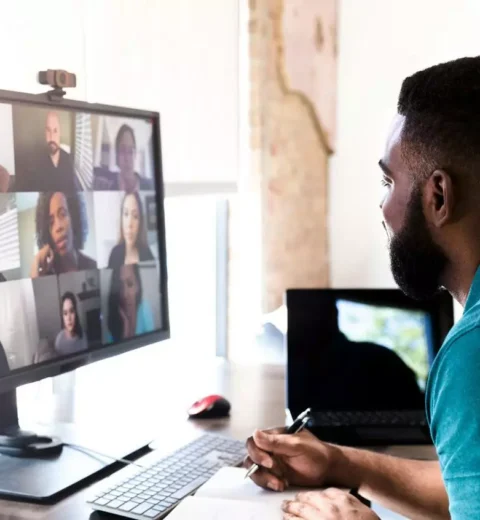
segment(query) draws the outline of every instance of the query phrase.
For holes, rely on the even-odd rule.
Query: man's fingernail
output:
[[[268,482],[267,485],[268,488],[274,491],[279,491],[279,487],[277,483],[275,482]]]
[[[265,458],[265,459],[262,465],[266,468],[271,469],[273,466],[273,462],[271,458]]]

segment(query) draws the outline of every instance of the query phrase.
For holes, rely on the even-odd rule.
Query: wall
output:
[[[0,88],[38,93],[49,89],[36,83],[37,71],[49,68],[62,68],[77,73],[77,87],[67,93],[70,98],[156,110],[161,113],[164,172],[170,183],[191,184],[206,182],[235,186],[238,168],[238,0],[124,0],[45,0],[41,2],[18,0],[14,2],[2,2],[2,18],[5,22],[0,33],[0,48],[12,50],[3,54]]]
[[[381,172],[376,164],[381,157],[389,124],[396,111],[396,103],[402,80],[415,71],[440,62],[468,55],[478,55],[480,47],[478,39],[478,21],[480,17],[480,3],[476,0],[460,0],[453,5],[451,1],[425,0],[420,2],[413,0],[362,0],[342,0],[339,19],[338,119],[337,146],[332,165],[329,188],[329,249],[331,285],[337,287],[374,287],[395,286],[390,273],[385,238],[379,209]]]

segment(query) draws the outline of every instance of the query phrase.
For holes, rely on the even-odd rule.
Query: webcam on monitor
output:
[[[64,89],[67,88],[72,88],[76,87],[76,75],[67,71],[59,69],[48,69],[47,71],[38,71],[38,80],[40,84],[52,86],[53,90],[47,92],[47,96],[50,101],[61,101],[66,93]]]
[[[38,72],[38,80],[40,84],[45,85],[49,85],[53,88],[72,88],[76,87],[76,75],[63,70],[51,69],[46,70]]]

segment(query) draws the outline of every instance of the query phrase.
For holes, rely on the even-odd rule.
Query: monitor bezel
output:
[[[150,345],[170,338],[170,327],[168,301],[168,289],[164,195],[163,171],[160,122],[160,113],[153,111],[95,103],[63,98],[50,97],[49,93],[39,94],[31,94],[13,91],[0,90],[0,104],[21,104],[53,109],[113,116],[138,118],[151,120],[153,128],[152,140],[155,158],[154,165],[159,257],[159,293],[161,301],[162,328],[158,330],[121,342],[104,345],[100,347],[64,357],[22,367],[0,379],[0,393],[8,392],[20,386],[72,371],[83,366]]]

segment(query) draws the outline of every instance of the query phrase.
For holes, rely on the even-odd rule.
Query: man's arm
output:
[[[332,460],[331,476],[334,481],[347,483],[349,487],[359,488],[360,494],[366,498],[402,515],[412,519],[449,519],[448,498],[442,478],[439,462],[435,461],[411,460],[357,449],[341,447],[335,447],[337,454]]]
[[[307,430],[295,435],[287,435],[278,430],[263,432],[257,430],[247,443],[249,457],[245,460],[247,468],[254,462],[262,467],[251,477],[258,485],[282,492],[288,485],[308,487],[323,487],[358,488],[362,496],[412,519],[449,519],[448,500],[438,462],[409,460],[369,451],[333,445],[321,442]]]

